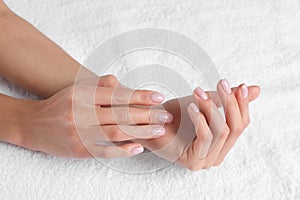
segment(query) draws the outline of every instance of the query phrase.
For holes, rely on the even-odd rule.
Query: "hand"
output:
[[[248,102],[252,101],[258,97],[260,90],[258,86],[250,86],[242,93],[242,88],[246,88],[243,84],[236,88],[229,89],[230,94],[227,94],[222,88],[221,82],[219,82],[217,88],[217,92],[209,92],[203,93],[201,89],[196,89],[192,97],[190,96],[168,101],[164,104],[165,109],[172,113],[174,118],[172,123],[165,125],[166,134],[160,138],[148,140],[134,140],[144,145],[143,146],[152,151],[159,156],[171,161],[175,161],[179,164],[192,170],[197,170],[214,166],[220,164],[243,131],[249,123]],[[217,108],[223,106],[225,113],[225,120]],[[197,93],[205,97],[205,93],[208,99],[202,100]],[[243,98],[242,94],[246,93],[248,90],[248,97]],[[196,105],[199,105],[200,113]]]
[[[113,75],[101,77],[99,82],[91,80],[83,81],[75,85],[64,89],[48,99],[40,101],[33,101],[28,106],[28,112],[27,116],[24,120],[23,146],[30,149],[45,152],[53,155],[65,157],[82,158],[99,157],[104,158],[127,157],[143,152],[143,147],[138,143],[129,143],[117,145],[101,145],[101,143],[109,141],[116,142],[122,142],[138,138],[156,138],[164,134],[165,131],[162,124],[172,122],[172,115],[166,111],[161,109],[150,109],[149,106],[156,105],[162,102],[165,98],[160,94],[152,91],[142,90],[133,90],[120,86],[117,80]],[[146,107],[138,107],[137,105],[148,106]]]

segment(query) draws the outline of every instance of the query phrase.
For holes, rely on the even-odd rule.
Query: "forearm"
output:
[[[56,44],[40,32],[30,24],[13,13],[7,8],[3,7],[3,2],[0,1],[0,8],[2,5],[2,17],[0,17],[0,75],[1,75],[32,92],[43,97],[49,97],[61,89],[73,84],[77,72],[81,65]],[[87,77],[94,77],[93,73],[87,70],[86,71]]]
[[[22,131],[23,123],[26,116],[26,110],[31,101],[21,99],[17,99],[1,94],[0,95],[0,113],[1,111],[0,120],[0,141],[9,143],[22,146],[21,145],[23,140],[21,135]]]

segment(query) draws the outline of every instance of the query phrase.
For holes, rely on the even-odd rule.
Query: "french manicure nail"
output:
[[[144,150],[145,149],[141,146],[137,146],[135,147],[131,150],[134,155],[135,153],[135,155],[143,152]]]
[[[190,103],[189,106],[190,109],[196,113],[199,113],[199,109],[198,108],[194,103]]]
[[[162,94],[158,93],[152,93],[150,96],[151,100],[156,103],[160,103],[164,101],[164,96]]]
[[[244,83],[241,88],[242,96],[245,100],[248,96],[248,89],[246,85]]]
[[[152,134],[155,136],[160,136],[165,134],[165,129],[161,127],[157,127],[152,129]]]
[[[203,100],[207,100],[208,98],[207,94],[206,94],[202,88],[198,87],[195,89],[195,93]]]
[[[173,116],[169,113],[165,112],[166,113],[161,113],[159,116],[159,121],[163,123],[168,123],[172,121],[173,120]]]
[[[226,92],[224,93],[231,94],[231,89],[229,83],[226,79],[223,79],[221,82],[223,90]]]

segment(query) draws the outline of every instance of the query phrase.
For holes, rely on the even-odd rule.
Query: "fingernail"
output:
[[[207,94],[204,92],[202,88],[198,87],[195,89],[195,93],[203,100],[207,100],[208,98]]]
[[[166,113],[161,113],[159,116],[159,121],[165,123],[171,122],[173,120],[173,116],[169,113],[165,112]]]
[[[248,96],[248,89],[246,85],[244,83],[241,88],[242,96],[245,100]]]
[[[188,107],[193,111],[196,113],[199,113],[199,109],[198,108],[194,103],[190,103]]]
[[[156,103],[160,103],[164,101],[164,96],[162,94],[158,93],[152,93],[150,96],[151,100]]]
[[[144,150],[145,149],[141,146],[138,146],[134,147],[131,151],[132,153],[136,155],[137,154],[142,153]]]
[[[152,134],[155,136],[160,136],[165,134],[165,129],[161,127],[157,127],[152,129]]]
[[[231,94],[231,89],[229,83],[226,79],[223,79],[221,82],[223,90],[226,92],[224,93]]]

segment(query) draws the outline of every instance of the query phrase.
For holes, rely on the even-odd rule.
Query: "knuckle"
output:
[[[128,99],[128,94],[126,90],[122,88],[116,88],[115,90],[114,88],[113,95],[113,101],[116,103],[125,103],[126,99]]]
[[[248,126],[250,123],[250,118],[248,116],[245,121],[245,126]]]
[[[206,140],[204,141],[212,141],[213,137],[213,134],[209,131],[207,131],[207,132],[204,139]]]
[[[229,134],[230,130],[229,126],[224,122],[223,131]]]
[[[213,103],[212,99],[208,99],[210,100],[206,101],[205,105],[206,109],[211,109],[213,107]]]
[[[188,169],[192,171],[198,171],[202,169],[202,166],[198,164],[191,164],[187,166],[187,170]]]
[[[204,169],[210,169],[211,166],[209,165],[205,165],[201,168]]]
[[[117,127],[115,128],[114,129],[110,135],[109,139],[113,141],[119,141],[123,138],[121,137],[122,135],[122,131],[118,128]]]
[[[79,142],[73,142],[73,144],[71,144],[68,150],[70,155],[75,158],[82,158],[86,157],[87,150],[86,150],[85,146],[84,146]]]
[[[220,166],[224,160],[223,157],[222,159],[218,159],[214,164],[213,166]]]
[[[221,137],[227,137],[229,135],[230,131],[230,130],[226,123],[225,122],[221,133]]]
[[[140,94],[138,96],[138,100],[143,103],[150,101],[149,100],[149,96],[147,92],[145,91],[141,91],[137,94]]]
[[[240,126],[234,126],[231,130],[233,134],[238,135],[239,135],[243,132],[244,128],[243,127],[239,125]]]
[[[211,141],[213,137],[213,136],[209,129],[205,131],[202,135],[202,137],[198,138],[203,142]]]
[[[118,83],[118,81],[117,77],[111,74],[107,75],[106,76],[108,83],[109,84],[114,84]]]
[[[114,114],[115,112],[116,122],[123,123],[130,121],[130,118],[131,114],[129,109],[125,110],[126,109],[115,109]]]
[[[154,109],[155,110],[149,109],[145,111],[144,115],[147,123],[151,123],[156,120],[154,120],[155,116],[159,116],[160,112]]]

